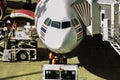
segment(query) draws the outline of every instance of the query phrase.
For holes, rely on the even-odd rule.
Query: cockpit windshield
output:
[[[52,21],[51,27],[52,26],[53,27],[60,28],[60,22],[56,21]]]
[[[61,22],[57,21],[52,21],[52,19],[48,18],[46,18],[44,22],[45,25],[49,26],[60,29],[61,28],[62,29],[66,28],[71,27],[71,22],[69,21],[65,21]]]
[[[62,28],[66,28],[70,27],[70,22],[68,21],[64,22],[62,22]]]

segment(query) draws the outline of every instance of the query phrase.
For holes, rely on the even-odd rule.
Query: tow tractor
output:
[[[49,64],[44,64],[43,67],[43,80],[78,80],[78,65],[72,64],[67,64],[67,58],[64,57],[66,56],[60,55],[53,57],[55,55],[52,55],[52,63],[51,62],[50,58],[51,59],[50,57],[49,60],[50,61]]]
[[[2,61],[19,61],[23,60],[21,61],[30,60],[36,60],[37,58],[37,41],[34,39],[33,38],[34,36],[30,33],[33,31],[29,32],[26,33],[26,29],[22,28],[17,28],[15,31],[15,33],[12,32],[14,31],[10,31],[10,34],[9,32],[8,37],[5,42],[5,47],[2,58]],[[15,34],[14,36],[12,35]]]
[[[54,64],[46,64],[44,65],[43,66],[43,80],[78,80],[78,72],[77,69],[78,71],[78,66],[76,65],[72,65],[58,64],[52,65]]]

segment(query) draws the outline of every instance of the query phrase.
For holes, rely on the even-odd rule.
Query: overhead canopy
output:
[[[23,9],[16,9],[18,10],[13,10],[10,16],[12,18],[19,17],[23,17],[28,18],[33,20],[34,18],[34,12],[29,10]]]

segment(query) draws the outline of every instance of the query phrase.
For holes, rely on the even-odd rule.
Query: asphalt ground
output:
[[[68,64],[76,64],[79,66],[78,75],[78,80],[119,80],[120,78],[120,57],[114,50],[110,45],[108,42],[103,42],[101,36],[102,35],[97,35],[94,37],[86,36],[82,43],[75,49],[71,52],[65,55],[68,59]],[[38,40],[38,47],[39,45],[38,52],[38,57],[37,61],[29,61],[11,62],[4,62],[0,61],[0,80],[42,80],[42,67],[44,64],[48,64],[48,55],[50,51],[43,45],[39,39]],[[23,3],[23,0],[8,0],[9,5],[11,9],[12,8],[16,5],[16,7],[22,3]]]

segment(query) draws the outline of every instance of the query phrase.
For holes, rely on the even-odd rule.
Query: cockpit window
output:
[[[44,22],[44,24],[47,24],[49,20],[49,18],[47,18]]]
[[[50,26],[51,22],[51,20],[52,19],[48,18],[44,21],[44,25],[45,24],[48,26]]]
[[[66,28],[70,27],[70,22],[68,21],[64,22],[62,22],[62,28]]]
[[[75,19],[71,19],[73,20],[71,21],[73,26],[75,26],[79,24],[80,23],[76,20],[78,19],[73,18]]]
[[[52,22],[51,26],[56,28],[60,28],[60,22],[56,21],[52,21]]]
[[[58,21],[53,21],[49,18],[46,18],[46,20],[44,22],[45,25],[57,28],[62,28],[62,29],[66,28],[71,27],[71,22],[69,21],[60,22]]]

